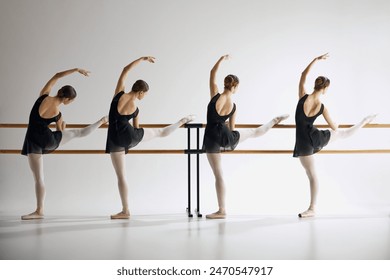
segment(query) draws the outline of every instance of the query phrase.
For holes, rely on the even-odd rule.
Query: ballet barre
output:
[[[187,123],[180,127],[187,129],[187,149],[134,149],[128,150],[128,154],[188,154],[188,183],[187,206],[186,211],[189,217],[193,217],[191,210],[191,155],[196,155],[196,205],[195,212],[198,217],[202,217],[200,210],[200,160],[199,155],[206,152],[200,148],[200,129],[205,127],[207,125],[200,123]],[[352,150],[321,150],[319,154],[386,154],[390,153],[390,149],[356,149]],[[228,151],[222,152],[225,154],[286,154],[292,155],[293,150],[270,150],[252,149],[250,150],[240,150]],[[79,149],[70,149],[68,150],[56,150],[51,153],[53,154],[105,154],[105,150]],[[0,124],[0,128],[27,128],[27,124],[14,123],[16,124]],[[22,150],[16,149],[0,149],[0,154],[20,154]],[[170,124],[141,124],[140,128],[161,128]],[[191,149],[191,129],[196,129],[196,149]],[[366,128],[390,128],[390,124],[368,124],[363,127]],[[235,128],[256,128],[262,124],[237,124]],[[295,128],[295,125],[283,124],[278,124],[272,128],[291,129]],[[83,128],[89,125],[87,124],[67,124],[67,128]],[[348,128],[354,126],[350,124],[340,124],[339,128]],[[330,128],[329,125],[316,125],[317,128]],[[107,124],[100,126],[100,128],[108,128]],[[55,128],[55,126],[51,124],[50,128]]]

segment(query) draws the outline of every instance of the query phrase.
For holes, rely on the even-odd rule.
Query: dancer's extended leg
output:
[[[287,114],[285,115],[277,116],[267,123],[257,128],[251,129],[249,129],[239,130],[240,136],[239,143],[241,143],[249,138],[253,138],[262,136],[263,135],[269,131],[273,126],[288,118],[290,116]]]
[[[179,121],[171,125],[167,126],[163,128],[145,128],[144,131],[144,136],[142,140],[143,141],[148,141],[154,138],[159,137],[166,137],[177,129],[184,124],[185,124],[193,120],[194,120],[195,116],[194,115],[190,115],[188,116],[183,118]]]
[[[331,133],[330,142],[332,142],[339,139],[343,139],[351,136],[355,133],[361,128],[365,125],[371,122],[376,116],[377,115],[370,115],[366,117],[361,121],[357,124],[351,127],[352,128],[343,129],[331,130]]]
[[[41,219],[43,218],[43,213],[45,193],[44,179],[43,166],[43,159],[42,154],[34,154],[30,153],[28,156],[28,160],[31,171],[32,171],[35,183],[35,191],[36,195],[37,205],[36,211],[30,214],[21,217],[22,220]]]
[[[86,127],[81,129],[77,129],[63,130],[62,133],[62,138],[60,144],[61,145],[63,145],[67,143],[71,140],[75,138],[84,137],[90,134],[103,124],[107,122],[108,120],[107,115],[96,122]]]
[[[218,202],[219,209],[217,212],[210,214],[206,215],[206,218],[211,219],[224,219],[226,216],[225,203],[225,199],[226,189],[223,177],[223,175],[221,163],[221,154],[219,153],[207,153],[207,158],[213,171],[215,178],[215,184]]]
[[[316,172],[315,167],[314,157],[315,156],[312,155],[308,156],[303,156],[299,157],[301,163],[305,170],[309,180],[310,184],[310,204],[309,208],[305,211],[297,215],[301,218],[312,217],[316,214],[315,213],[316,200],[318,192],[318,181]]]
[[[116,173],[118,181],[118,187],[121,199],[122,205],[122,211],[116,214],[112,215],[111,214],[111,219],[127,219],[131,216],[130,215],[128,204],[128,187],[126,175],[125,152],[123,151],[121,152],[116,152],[110,153],[112,163]]]

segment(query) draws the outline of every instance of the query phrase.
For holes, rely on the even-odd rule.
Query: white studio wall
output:
[[[237,75],[241,81],[238,94],[234,97],[238,112],[237,123],[264,123],[279,114],[289,113],[290,117],[285,123],[292,124],[298,95],[297,90],[300,73],[315,56],[328,52],[331,58],[315,65],[308,79],[308,85],[313,84],[316,76],[323,75],[330,77],[331,86],[323,100],[337,123],[355,123],[370,113],[378,113],[376,123],[390,123],[388,82],[390,75],[390,38],[390,4],[387,0],[353,1],[251,1],[181,1],[177,0],[159,1],[117,1],[1,0],[0,5],[0,79],[1,83],[0,123],[26,123],[32,106],[44,84],[58,71],[76,67],[86,68],[92,72],[89,79],[75,74],[62,79],[54,90],[65,84],[72,84],[78,92],[77,101],[61,108],[66,123],[91,123],[107,113],[118,77],[123,67],[140,56],[151,55],[157,59],[155,64],[142,64],[129,74],[127,89],[140,77],[150,84],[149,95],[139,103],[141,123],[171,123],[188,114],[197,114],[196,122],[206,123],[206,109],[209,99],[208,82],[210,69],[221,55],[230,54],[232,59],[223,63],[218,76],[220,89],[225,75],[232,73]],[[296,214],[307,206],[309,198],[309,186],[303,169],[293,155],[223,155],[228,194],[227,201],[229,214]],[[46,155],[44,159],[46,187],[46,215],[110,215],[120,210],[120,201],[114,172],[108,155]],[[317,155],[320,184],[319,214],[361,213],[384,213],[390,209],[390,176],[388,169],[390,158],[387,154],[369,155]],[[127,155],[131,214],[159,214],[184,212],[186,205],[186,155]],[[25,156],[17,155],[0,155],[0,214],[21,215],[33,210],[35,203],[33,179]],[[361,149],[390,148],[390,129],[364,129],[352,138],[331,144],[328,149]],[[245,142],[239,149],[294,149],[295,131],[274,129],[262,138]],[[216,211],[214,180],[205,156],[201,156],[202,212]],[[181,149],[186,147],[186,130],[181,129],[166,139],[159,139],[140,145],[138,149]],[[88,138],[72,141],[63,149],[105,149],[106,129],[101,129]],[[25,129],[0,129],[1,149],[21,149],[24,140]]]

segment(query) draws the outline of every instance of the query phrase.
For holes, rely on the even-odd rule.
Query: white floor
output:
[[[187,218],[185,214],[175,215],[147,216],[134,216],[128,221],[113,221],[105,217],[48,217],[39,221],[22,221],[17,217],[0,217],[0,259],[16,260],[21,259],[184,259],[297,259],[301,260],[316,259],[379,259],[390,260],[390,216],[325,216],[302,220],[292,216],[232,216],[225,220],[207,220],[203,218]]]

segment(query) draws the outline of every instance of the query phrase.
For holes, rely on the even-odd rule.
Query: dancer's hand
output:
[[[142,57],[142,60],[146,60],[151,63],[155,63],[155,59],[157,58],[150,56],[145,56],[147,57]]]
[[[89,73],[91,73],[91,71],[86,70],[78,68],[77,67],[77,72],[78,72],[82,75],[87,76],[85,77],[89,77]]]
[[[77,67],[77,72],[78,72],[83,75],[88,77],[91,72],[90,71],[78,68]]]
[[[221,60],[227,60],[231,58],[229,54],[225,54],[227,55],[223,55],[221,58]]]
[[[316,60],[324,60],[328,58],[329,56],[329,54],[327,53],[325,54],[324,54],[320,56],[317,57]]]

